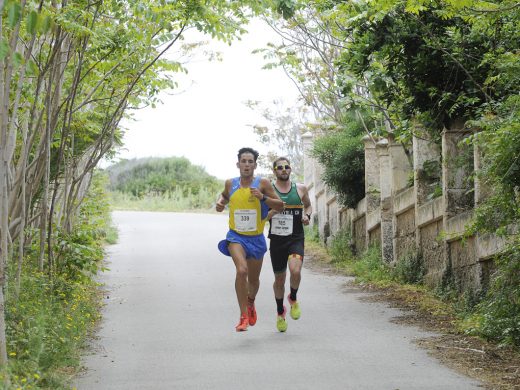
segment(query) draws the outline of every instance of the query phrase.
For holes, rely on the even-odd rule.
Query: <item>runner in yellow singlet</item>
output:
[[[263,232],[269,209],[283,211],[283,203],[278,196],[269,180],[254,176],[254,172],[257,167],[258,152],[250,148],[241,148],[238,153],[237,167],[240,172],[240,177],[226,180],[224,188],[216,204],[216,211],[220,212],[224,210],[225,205],[229,203],[229,229],[225,240],[220,241],[218,247],[221,252],[232,257],[236,268],[235,288],[240,312],[240,319],[235,331],[246,331],[249,325],[254,326],[257,320],[257,316],[254,301],[260,285],[259,277],[264,255],[267,250],[266,240]]]

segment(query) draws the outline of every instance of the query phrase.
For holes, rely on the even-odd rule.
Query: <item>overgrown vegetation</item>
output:
[[[313,147],[312,154],[323,167],[323,181],[338,195],[339,201],[342,205],[349,207],[354,207],[365,195],[364,176],[365,170],[363,135],[374,128],[373,123],[369,122],[370,127],[365,129],[366,124],[360,116],[359,111],[350,110],[345,114],[344,123],[339,128],[331,130],[316,139]]]
[[[519,345],[517,336],[519,304],[515,287],[520,285],[520,277],[517,266],[518,239],[520,171],[520,99],[518,95],[520,88],[519,24],[520,8],[516,0],[480,2],[476,0],[432,2],[394,0],[353,2],[321,0],[284,2],[281,11],[283,18],[277,25],[289,39],[270,53],[288,72],[301,89],[304,100],[315,108],[322,129],[334,129],[343,127],[342,114],[351,110],[361,110],[374,122],[373,133],[385,136],[389,133],[409,151],[410,141],[419,129],[426,131],[430,139],[437,143],[444,128],[474,130],[476,134],[465,141],[468,146],[477,147],[482,157],[477,177],[482,190],[475,224],[468,234],[489,232],[501,236],[510,243],[507,252],[498,259],[487,295],[478,307],[479,319],[475,331],[499,341]],[[337,180],[357,161],[346,153],[344,160],[335,160],[343,149],[342,141],[349,145],[351,135],[338,136],[331,131],[331,140],[322,147],[325,181],[340,196],[344,196],[342,180],[351,180],[353,188],[357,175]],[[430,190],[426,198],[432,199],[442,194],[438,166],[431,166],[427,173]],[[354,206],[356,196],[349,196],[349,200],[342,199],[343,205]],[[469,171],[466,177],[470,189],[474,177]],[[467,298],[473,305],[480,296]]]
[[[352,248],[352,244],[350,232],[345,229],[341,229],[334,237],[329,247],[329,252],[334,264],[357,278],[360,282],[375,283],[382,286],[391,283],[398,283],[419,285],[423,282],[424,270],[421,257],[414,253],[410,253],[400,259],[394,264],[388,264],[382,261],[381,254],[381,248],[376,245],[371,246],[364,252],[358,256],[354,255]]]
[[[151,158],[128,160],[122,161],[107,168],[107,172],[110,178],[111,200],[114,209],[133,210],[166,211],[183,211],[208,210],[212,208],[219,193],[223,187],[223,182],[210,175],[201,167],[192,165],[189,160],[183,157],[174,157],[170,158]]]
[[[25,255],[19,286],[14,283],[17,270],[13,263],[8,271],[8,276],[13,282],[8,285],[6,299],[7,349],[10,363],[1,374],[5,389],[70,389],[70,383],[80,366],[80,354],[88,336],[99,317],[100,296],[99,287],[94,278],[98,271],[103,268],[104,245],[107,241],[114,242],[116,233],[110,223],[108,198],[104,192],[109,178],[97,172],[91,187],[79,212],[79,222],[70,234],[56,233],[56,271],[51,277],[38,269],[38,244],[35,240]]]
[[[502,344],[520,346],[520,242],[516,241],[509,246],[509,250],[496,258],[495,263],[497,268],[490,287],[483,298],[473,309],[467,316],[465,330],[470,334],[482,336]]]
[[[520,345],[520,286],[518,282],[520,271],[520,252],[517,248],[519,243],[512,244],[509,252],[497,259],[497,273],[489,290],[483,299],[473,295],[461,295],[448,285],[428,294],[422,284],[425,270],[421,254],[411,253],[404,256],[394,264],[388,264],[382,261],[380,247],[374,246],[369,248],[359,256],[354,256],[351,250],[351,237],[347,230],[340,230],[333,239],[328,250],[334,265],[349,274],[355,276],[359,282],[374,284],[381,287],[391,285],[402,285],[417,289],[428,295],[427,299],[433,306],[449,305],[449,310],[458,315],[458,328],[465,333],[481,337],[509,345]],[[433,302],[434,296],[438,299],[439,303]]]

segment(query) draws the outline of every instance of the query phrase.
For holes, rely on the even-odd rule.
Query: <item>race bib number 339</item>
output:
[[[252,210],[246,209],[244,210],[235,210],[234,215],[234,222],[236,231],[241,232],[249,232],[257,230],[257,210]]]

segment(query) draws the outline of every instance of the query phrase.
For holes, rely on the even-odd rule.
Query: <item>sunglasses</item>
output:
[[[278,165],[280,166],[276,166],[276,170],[280,171],[285,169],[286,170],[290,170],[291,168],[291,166],[289,165]]]

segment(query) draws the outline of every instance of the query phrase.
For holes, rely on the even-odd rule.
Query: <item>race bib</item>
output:
[[[272,217],[271,222],[271,234],[282,236],[287,236],[293,234],[293,215],[287,214],[277,214]]]
[[[243,209],[245,210],[235,210],[234,214],[234,218],[235,230],[238,232],[249,232],[257,230],[257,210]]]

